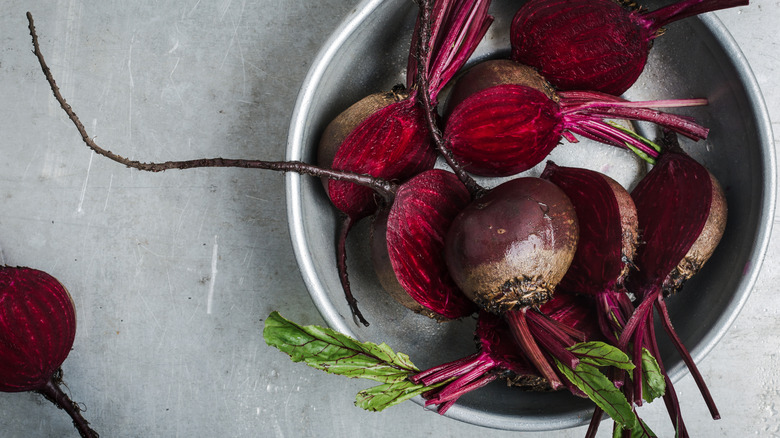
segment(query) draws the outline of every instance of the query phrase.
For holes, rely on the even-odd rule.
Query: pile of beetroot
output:
[[[620,97],[642,73],[652,42],[669,23],[695,14],[748,3],[744,1],[684,0],[654,11],[610,0],[529,0],[517,12],[511,26],[511,59],[492,59],[476,64],[455,79],[445,105],[438,111],[439,87],[453,76],[441,73],[441,51],[452,38],[475,45],[491,19],[485,14],[489,1],[442,1],[422,1],[410,54],[408,93],[403,105],[416,98],[415,116],[396,120],[391,133],[378,128],[373,117],[389,123],[386,112],[399,102],[391,99],[371,108],[372,113],[346,127],[342,114],[327,127],[319,150],[334,148],[332,132],[343,132],[336,154],[320,154],[320,165],[392,180],[398,184],[394,196],[380,200],[347,192],[367,189],[347,182],[327,183],[328,194],[345,217],[338,247],[340,273],[353,314],[365,324],[348,284],[344,248],[347,230],[357,220],[374,212],[371,252],[383,287],[405,307],[442,321],[478,313],[477,353],[412,375],[410,381],[428,388],[423,397],[442,414],[462,395],[499,379],[528,390],[567,390],[592,399],[597,405],[587,436],[594,436],[604,411],[615,420],[615,436],[655,436],[634,409],[656,398],[663,398],[678,437],[688,436],[677,397],[660,357],[654,325],[656,315],[693,375],[715,420],[720,415],[690,355],[673,329],[664,299],[677,291],[710,257],[724,232],[726,217],[725,196],[713,176],[679,147],[677,134],[700,141],[709,131],[691,119],[657,109],[708,104],[705,98],[631,102]],[[591,170],[561,167],[549,161],[540,178],[518,175],[543,161],[562,139],[577,143],[577,136],[633,151],[653,166],[631,193],[608,176]],[[650,141],[614,120],[648,121],[659,126],[660,140]],[[513,178],[487,191],[470,175]],[[442,155],[453,172],[432,168],[431,151]],[[420,139],[412,149],[406,138]],[[462,65],[463,57],[445,56]],[[360,206],[361,216],[350,212]]]
[[[403,306],[440,321],[476,316],[476,353],[421,372],[403,355],[390,354],[387,345],[360,344],[324,329],[300,326],[269,317],[264,334],[268,343],[288,352],[293,359],[334,373],[371,378],[384,383],[362,400],[377,410],[419,393],[442,414],[464,394],[497,380],[532,391],[568,390],[576,396],[591,398],[596,406],[587,436],[594,436],[604,412],[615,421],[614,436],[655,436],[637,414],[636,407],[662,397],[677,436],[688,436],[677,397],[660,356],[654,324],[656,316],[695,379],[714,419],[720,414],[687,350],[673,329],[664,299],[677,291],[710,258],[726,227],[726,197],[714,177],[679,146],[678,134],[695,141],[707,138],[708,130],[690,118],[658,109],[708,104],[703,98],[632,102],[620,97],[642,73],[653,40],[673,21],[708,11],[747,4],[746,0],[683,0],[653,11],[619,0],[530,0],[518,9],[511,26],[511,58],[483,61],[458,75],[491,25],[490,0],[419,0],[420,11],[411,40],[406,85],[368,96],[347,109],[323,130],[316,166],[309,163],[211,159],[158,163],[131,161],[96,146],[60,94],[35,42],[36,54],[57,98],[93,151],[128,166],[147,171],[230,166],[300,172],[322,178],[327,195],[343,216],[336,238],[339,276],[355,321],[367,325],[349,283],[345,246],[350,229],[361,219],[372,217],[371,256],[383,288]],[[542,162],[563,139],[576,144],[578,137],[605,143],[639,155],[653,167],[630,193],[612,178],[596,171],[548,164],[539,178],[519,174]],[[644,121],[658,126],[659,138],[653,142],[614,120]],[[512,177],[492,189],[484,188],[472,177]],[[448,83],[452,86],[442,106],[438,98]],[[306,342],[289,331],[319,339]],[[440,156],[449,168],[433,167]]]

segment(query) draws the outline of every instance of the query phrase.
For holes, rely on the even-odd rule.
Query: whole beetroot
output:
[[[76,329],[76,316],[73,302],[67,290],[51,275],[32,268],[0,266],[0,392],[37,392],[70,415],[81,436],[93,438],[99,435],[89,427],[87,421],[80,415],[80,408],[61,390],[62,375],[61,366],[69,354],[74,341]]]

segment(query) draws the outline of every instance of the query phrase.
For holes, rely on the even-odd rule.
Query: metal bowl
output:
[[[766,251],[775,204],[775,158],[769,117],[756,82],[740,50],[719,20],[711,14],[674,23],[654,45],[645,72],[625,96],[633,100],[699,97],[709,98],[709,106],[682,110],[712,130],[707,142],[683,143],[684,149],[710,169],[725,189],[729,206],[728,227],[719,248],[701,272],[686,284],[683,292],[668,299],[671,317],[682,340],[698,361],[715,345],[735,319],[751,291]],[[421,369],[474,352],[472,340],[473,319],[442,324],[412,313],[393,301],[379,286],[368,257],[368,220],[362,221],[352,233],[348,245],[350,278],[361,309],[371,324],[368,328],[354,324],[337,276],[334,244],[337,215],[317,179],[287,174],[288,215],[293,246],[305,282],[318,309],[331,327],[362,340],[385,342],[398,351],[406,352]],[[286,158],[314,162],[318,140],[326,124],[345,108],[369,93],[388,89],[404,81],[407,54],[417,9],[414,3],[406,0],[366,0],[348,17],[324,45],[303,83],[292,119]],[[543,394],[521,392],[498,384],[468,394],[446,413],[451,418],[486,427],[523,431],[555,430],[587,423],[592,411],[591,403],[563,392]],[[626,151],[595,144],[559,145],[552,158],[561,165],[583,165],[609,174],[630,189],[647,169]],[[475,54],[474,60],[508,54],[508,28],[519,2],[494,0],[491,12],[497,19]],[[662,357],[674,381],[688,372],[670,343],[659,334]],[[652,9],[660,3],[647,2]]]

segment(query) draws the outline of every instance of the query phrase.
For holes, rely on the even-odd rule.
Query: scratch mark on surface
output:
[[[174,45],[168,52],[168,54],[172,54],[179,46],[179,40],[177,39]],[[178,58],[177,60],[177,66],[178,64]],[[175,67],[174,68],[175,70]]]
[[[206,314],[211,314],[212,312],[214,291],[215,289],[215,283],[217,271],[218,251],[217,234],[214,237],[214,242],[212,254],[211,271],[211,275],[207,300],[207,305]]]
[[[130,46],[128,52],[127,68],[129,73],[130,87],[134,89],[134,82],[132,70],[132,56],[133,46],[135,39],[135,34],[131,37]]]
[[[239,55],[241,59],[242,66],[244,77],[244,82],[246,81],[246,70],[245,61],[242,50],[240,44],[236,38],[238,35],[238,30],[242,21],[246,3],[245,0],[242,4],[238,19],[234,26],[234,31],[229,43],[226,51],[220,66],[220,70],[223,68],[227,58],[235,42],[238,47]],[[223,19],[225,14],[223,12]],[[227,7],[225,11],[227,13]],[[228,8],[230,5],[228,3]],[[244,83],[244,88],[246,84]]]
[[[111,192],[113,180],[113,172],[110,176],[110,178],[108,188],[104,205],[103,211],[106,211],[109,199]]]
[[[137,289],[135,291],[140,298],[150,316],[151,316],[156,326],[158,331],[162,331],[162,327],[159,321],[154,314],[148,302],[142,293]]]
[[[185,106],[182,96],[178,88],[174,82],[172,76],[169,76],[169,80],[173,89],[176,94],[178,98],[178,99],[183,107]],[[177,66],[179,61],[177,58]],[[171,75],[174,74],[172,70]],[[175,71],[175,66],[174,69]]]
[[[192,195],[188,195],[184,206],[179,216],[178,222],[176,228],[176,234],[178,234],[183,226],[183,223],[185,218],[185,214],[187,211]]]
[[[90,159],[88,164],[87,173],[81,190],[80,199],[77,210],[78,214],[83,212],[83,205],[88,184],[88,182],[94,155],[95,155],[94,150],[90,155]]]
[[[198,0],[189,12],[188,15],[191,15],[195,10],[198,6],[201,0]]]
[[[222,13],[220,17],[220,21],[223,21],[225,16],[231,5],[232,4],[232,0],[228,0],[227,3],[223,9]]]
[[[176,62],[174,66],[169,75],[169,78],[172,78],[173,75],[178,65],[179,65],[180,59],[178,56],[176,59]],[[177,41],[176,46],[178,46],[178,42]],[[174,48],[175,50],[175,47]]]

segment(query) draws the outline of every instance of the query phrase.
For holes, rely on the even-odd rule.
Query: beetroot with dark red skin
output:
[[[463,292],[483,308],[493,312],[501,312],[544,303],[552,296],[553,290],[568,269],[576,249],[578,229],[574,208],[566,195],[552,183],[538,178],[524,177],[508,181],[492,189],[487,195],[475,200],[454,220],[447,235],[445,247],[445,257],[450,273]]]
[[[677,20],[706,12],[748,4],[748,0],[683,0],[653,11],[622,5],[613,0],[529,0],[516,12],[510,30],[512,50],[512,59],[535,68],[556,87],[562,90],[591,90],[620,95],[631,87],[644,69],[653,40],[663,33],[663,27]]]
[[[0,392],[23,392],[30,391],[39,393],[69,414],[82,437],[98,437],[97,433],[93,431],[80,413],[80,409],[61,389],[61,366],[69,354],[74,341],[76,329],[76,317],[74,304],[69,293],[56,279],[44,272],[29,268],[0,266]]]
[[[607,121],[609,119],[625,119],[652,122],[676,131],[695,140],[706,138],[709,131],[688,118],[658,111],[653,107],[676,107],[706,104],[706,99],[690,99],[631,102],[609,94],[585,91],[554,92],[544,79],[527,66],[506,60],[489,60],[474,66],[456,81],[445,113],[447,117],[444,134],[454,158],[468,172],[485,176],[508,176],[527,170],[541,162],[565,138],[573,143],[578,141],[574,134],[621,148],[633,148],[644,158],[651,161],[658,156],[658,151],[646,140],[631,134]]]
[[[537,342],[551,355],[572,368],[576,366],[577,360],[567,349],[579,340],[552,324],[533,308],[551,299],[555,287],[567,270],[575,253],[578,236],[578,224],[574,208],[567,196],[554,184],[540,178],[524,177],[508,181],[492,189],[485,195],[476,199],[455,218],[445,240],[445,259],[451,275],[463,292],[483,309],[506,317],[518,343],[542,376],[549,380],[552,387],[557,388],[563,384]]]

